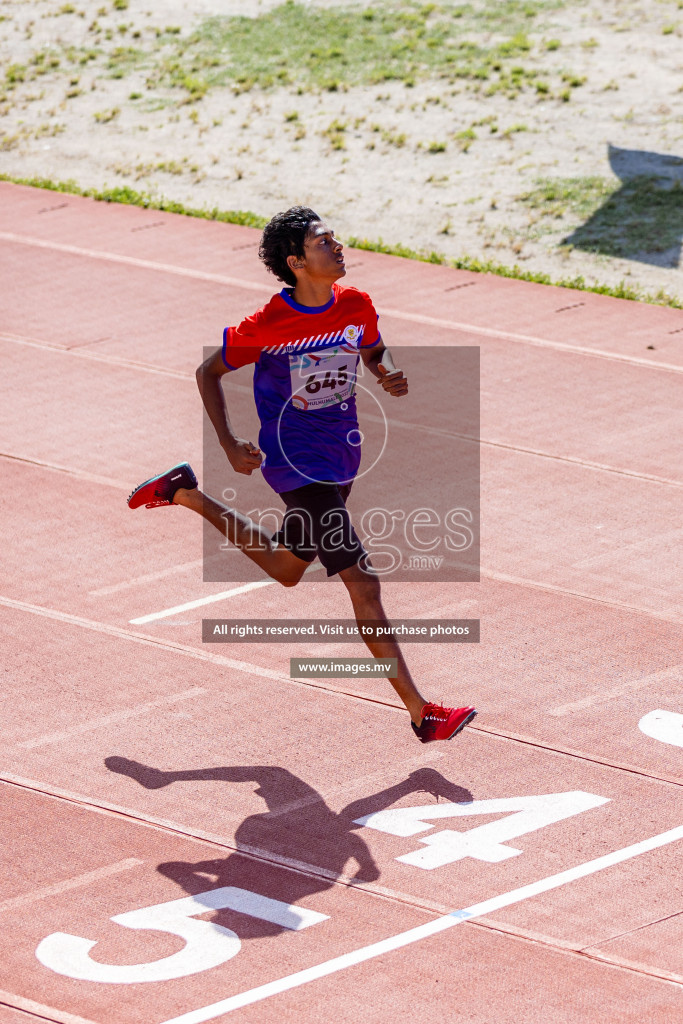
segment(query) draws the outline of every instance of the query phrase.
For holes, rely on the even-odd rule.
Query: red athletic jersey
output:
[[[309,307],[298,304],[286,288],[274,295],[268,303],[252,315],[247,317],[236,327],[225,327],[223,342],[223,359],[230,369],[257,362],[263,350],[269,354],[281,354],[288,345],[293,345],[292,351],[307,351],[311,348],[333,343],[333,337],[342,335],[351,325],[359,331],[362,347],[370,347],[378,342],[377,316],[369,296],[355,288],[334,283],[332,287],[333,295],[328,303],[319,307]]]
[[[261,309],[238,325],[224,330],[223,360],[231,370],[254,362],[254,394],[261,425],[259,444],[266,457],[261,467],[269,484],[280,493],[316,480],[344,482],[354,478],[360,462],[360,448],[347,440],[357,426],[355,394],[359,349],[374,346],[380,340],[375,309],[366,293],[334,283],[330,301],[322,307],[305,307],[297,303],[286,288],[276,295]]]

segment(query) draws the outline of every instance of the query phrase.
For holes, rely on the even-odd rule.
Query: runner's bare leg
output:
[[[247,516],[207,495],[198,488],[189,489],[179,488],[172,501],[199,514],[273,578],[285,586],[293,586],[299,582],[309,563],[303,561],[286,548],[274,541],[270,534]],[[348,591],[357,621],[369,620],[390,627],[381,600],[379,578],[363,570],[357,564],[339,573]],[[364,641],[373,656],[379,659],[397,659],[398,674],[388,679],[408,710],[414,723],[419,726],[422,720],[421,711],[427,702],[415,686],[398,644],[392,639],[379,639],[363,637]]]
[[[247,516],[204,493],[198,488],[189,489],[179,488],[173,498],[173,503],[187,508],[199,514],[210,523],[224,536],[241,550],[271,577],[285,586],[293,586],[298,583],[309,564],[275,541],[270,533]]]
[[[349,593],[357,622],[371,620],[382,626],[390,627],[381,601],[380,584],[377,576],[362,569],[357,564],[339,573]],[[415,725],[419,726],[422,721],[421,711],[427,702],[416,688],[397,642],[392,639],[376,639],[363,636],[364,641],[374,658],[382,659],[396,659],[398,671],[397,677],[389,677],[389,681],[408,710]]]

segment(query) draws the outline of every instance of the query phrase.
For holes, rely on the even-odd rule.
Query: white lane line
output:
[[[221,284],[271,295],[273,291],[272,285],[235,278],[188,268],[105,251],[91,249],[17,234],[10,232],[0,231],[0,239],[10,242],[95,259],[147,269],[154,271],[168,273],[179,276]]]
[[[133,369],[186,381],[195,378],[193,373],[114,356],[86,348],[62,346],[31,338],[0,332],[0,341],[11,343],[59,354],[80,358],[121,367],[125,369]]]
[[[295,679],[281,672],[263,666],[214,653],[203,648],[194,647],[160,637],[132,631],[104,623],[87,619],[56,610],[1,596],[0,605],[116,638],[152,647],[167,654],[173,653],[259,677],[285,683],[308,690],[316,690],[341,699],[354,701],[361,699],[404,715],[405,710],[389,701],[361,691],[352,691],[333,686],[329,680],[323,681]]]
[[[130,491],[134,485],[111,478],[98,475],[76,468],[70,468],[42,460],[5,452],[0,452],[0,458],[12,461],[16,463],[29,465],[50,471],[61,473],[84,481],[125,491]]]
[[[403,320],[493,338],[497,338],[530,345],[564,351],[642,366],[649,368],[683,373],[683,366],[651,360],[635,356],[566,343],[553,341],[535,336],[515,333],[493,328],[472,325],[467,323],[436,318],[427,315],[410,313],[384,307],[376,306],[377,314]]]
[[[657,686],[673,681],[679,684],[683,679],[683,662],[654,673],[631,680],[617,687],[607,690],[602,689],[597,692],[569,703],[548,709],[545,713],[554,717],[561,717],[570,713],[603,703],[612,703],[614,699],[644,688],[651,689]]]
[[[392,426],[468,441],[481,446],[521,453],[602,472],[674,486],[683,487],[683,481],[671,478],[610,466],[605,464],[544,451],[519,445],[507,444],[432,427],[427,424],[416,424],[393,419],[389,421]],[[67,348],[0,332],[0,340],[49,350],[133,369],[170,376],[181,379],[193,380],[195,374],[169,370],[149,364],[124,359],[80,348]],[[252,395],[251,387],[230,381],[231,391],[238,391]],[[384,420],[364,411],[364,419],[381,424]],[[78,474],[78,472],[61,467],[53,467],[64,472]],[[97,478],[109,486],[117,483],[104,478]],[[134,485],[119,485],[129,491]],[[37,460],[23,459],[28,462]],[[8,459],[14,456],[5,455]]]
[[[634,971],[642,975],[683,985],[683,975],[654,968],[650,965],[618,957],[612,957],[599,951],[593,951],[589,949],[581,949],[580,955],[593,961]]]
[[[683,373],[683,366],[661,362],[630,355],[554,341],[543,338],[491,328],[378,306],[376,311],[381,315],[415,323],[455,330],[481,336],[501,339],[633,364],[649,368]],[[258,292],[272,294],[271,285],[138,258],[20,235],[10,232],[0,231],[0,239],[19,244],[68,253],[74,255],[137,267]]]
[[[683,481],[641,472],[619,468],[588,460],[566,456],[518,445],[507,444],[432,427],[427,424],[416,424],[392,419],[388,422],[393,426],[472,442],[481,446],[526,454],[597,471],[679,487],[683,487]],[[16,343],[81,357],[154,373],[160,373],[187,380],[194,379],[194,374],[168,370],[148,364],[119,358],[76,348],[69,349],[0,332],[0,339]],[[95,478],[85,473],[84,478],[89,478],[130,491],[134,484],[120,485],[106,478]],[[238,391],[252,395],[251,387],[230,381],[231,391]],[[364,419],[381,424],[384,420],[364,411]],[[56,466],[58,470],[78,476],[78,471]],[[27,458],[21,461],[34,462],[38,465],[50,465]],[[7,459],[15,456],[3,454]]]
[[[145,862],[141,859],[135,858],[129,858],[121,861],[45,887],[32,892],[0,901],[0,912],[35,902],[73,889],[82,887],[110,876],[136,867]]]
[[[298,680],[282,673],[256,664],[227,657],[202,648],[194,647],[164,638],[136,632],[75,616],[56,610],[0,596],[0,605],[116,638],[155,648],[168,654],[173,653],[259,677],[287,683],[291,686],[323,692],[332,697],[350,701],[363,700],[403,716],[405,712],[403,707],[390,701],[357,689],[349,690],[332,685],[332,681]],[[645,773],[635,766],[590,755],[583,751],[550,745],[530,736],[521,735],[497,728],[493,729],[475,725],[470,728],[481,735],[490,736],[496,740],[519,742],[542,749],[596,763],[618,770],[622,770],[677,786],[681,785],[681,779],[661,774]]]
[[[407,429],[413,433],[421,432],[462,441],[484,447],[542,458],[565,464],[575,465],[583,469],[587,469],[668,485],[683,487],[683,480],[675,479],[617,467],[580,458],[558,454],[526,446],[488,440],[474,435],[434,427],[428,423],[419,424],[387,417],[387,423],[392,427]],[[380,417],[364,411],[363,420],[382,425],[384,421]]]
[[[488,914],[559,887],[683,838],[683,825],[622,849],[463,909],[454,911],[425,924],[277,980],[265,984],[163,1022],[163,1024],[199,1024],[238,1009],[327,976],[439,933],[468,920]]]
[[[56,610],[5,597],[0,595],[0,605],[93,631],[119,639],[123,639],[160,649],[167,653],[178,653],[190,658],[215,664],[265,678],[291,683],[296,681],[283,673],[260,666],[166,639],[128,630]],[[339,692],[327,686],[317,688],[335,693]],[[305,686],[311,685],[313,681],[306,681]]]
[[[185,381],[195,381],[195,372],[185,371],[116,356],[81,347],[73,347],[69,348],[39,340],[11,334],[0,331],[0,341],[38,349],[48,351],[54,354],[63,354],[69,356],[112,365],[127,369],[145,372]],[[253,396],[252,386],[231,381],[231,392],[236,391]],[[126,485],[126,489],[130,490],[131,485]]]
[[[61,731],[43,735],[35,738],[17,743],[18,748],[30,749],[54,743],[115,723],[143,715],[150,710],[189,699],[204,693],[206,689],[199,687],[194,687],[189,690],[156,699],[134,707],[121,710],[102,717],[79,724]]]
[[[130,624],[138,625],[168,617],[206,605],[213,603],[247,592],[264,587],[274,585],[275,580],[268,580],[249,583],[232,589],[195,600],[157,612],[142,616],[129,620]]]
[[[468,571],[494,581],[507,583],[524,588],[529,588],[587,601],[607,607],[630,612],[663,621],[680,625],[683,615],[676,611],[660,611],[655,609],[609,599],[595,594],[536,580],[494,570],[484,565],[461,562],[458,567],[463,571]]]
[[[260,588],[274,585],[277,581],[271,579],[263,581],[259,581],[241,585],[235,588],[189,602],[167,609],[129,620],[130,624],[138,625],[168,617],[206,605],[213,603],[247,592]],[[303,573],[308,574],[321,571],[324,566],[318,565],[310,565]]]
[[[497,571],[480,565],[479,569],[481,576],[497,581],[535,589],[565,596],[577,598],[605,606],[638,614],[679,625],[683,616],[680,612],[672,611],[661,611],[651,608],[629,604],[570,588]],[[468,566],[464,565],[463,568],[477,568],[474,566]]]
[[[32,1000],[0,989],[0,1004],[31,1014],[35,1017],[59,1024],[95,1024],[95,1022],[37,1002]]]
[[[259,863],[278,866],[315,879],[324,879],[332,884],[361,889],[370,895],[382,897],[417,909],[435,913],[444,913],[448,908],[434,902],[372,883],[362,882],[351,876],[278,854],[272,851],[239,843],[229,837],[216,835],[175,822],[145,814],[131,808],[99,800],[42,782],[7,773],[0,773],[0,783],[12,785],[84,807],[96,814],[122,816],[129,821],[181,837],[187,841],[210,845]],[[242,822],[243,816],[233,814],[235,829]]]
[[[114,584],[105,586],[89,592],[89,596],[106,596],[143,584],[150,582],[155,582],[160,579],[189,570],[198,568],[204,565],[205,559],[198,559],[196,560],[171,566],[153,573],[149,573]]]
[[[363,700],[403,716],[405,712],[403,707],[364,691],[343,689],[332,685],[331,680],[319,681],[294,679],[287,675],[256,664],[227,657],[202,648],[197,648],[164,638],[127,630],[104,623],[86,619],[56,610],[1,596],[0,605],[17,610],[131,642],[153,647],[166,653],[173,653],[260,677],[286,683],[292,686],[324,692],[329,696],[351,701]],[[623,770],[670,784],[681,786],[680,778],[658,774],[646,773],[632,765],[616,762],[590,755],[583,751],[550,745],[532,737],[476,725],[469,728],[481,735],[491,736],[497,740],[518,742],[600,764],[619,770]]]

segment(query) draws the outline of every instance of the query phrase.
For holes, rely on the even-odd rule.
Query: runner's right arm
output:
[[[260,466],[262,459],[260,451],[251,442],[236,435],[230,422],[221,378],[230,371],[223,359],[220,348],[199,366],[196,372],[196,379],[203,403],[222,447],[232,467],[236,472],[249,475]]]

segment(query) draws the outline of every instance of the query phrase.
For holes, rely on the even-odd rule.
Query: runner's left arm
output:
[[[395,367],[391,353],[380,339],[376,345],[361,350],[361,355],[364,363],[373,374],[377,377],[378,381],[386,392],[395,396],[402,396],[408,393],[408,382],[404,372]]]

